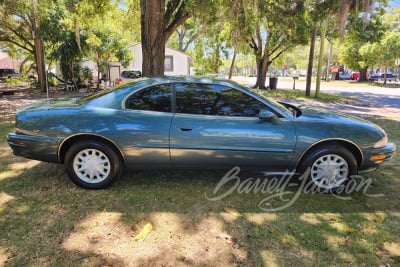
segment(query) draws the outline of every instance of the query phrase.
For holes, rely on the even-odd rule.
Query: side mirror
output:
[[[268,110],[264,110],[264,109],[260,111],[258,116],[260,120],[263,120],[271,122],[273,124],[281,124],[281,122],[279,118],[272,112]]]

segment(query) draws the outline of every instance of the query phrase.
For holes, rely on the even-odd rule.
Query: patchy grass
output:
[[[292,99],[300,100],[298,99],[309,100],[316,100],[316,101],[329,103],[330,102],[353,102],[357,100],[357,99],[336,94],[322,93],[319,94],[321,95],[317,98],[314,96],[316,92],[312,91],[311,90],[311,94],[308,98],[305,94],[304,90],[276,89],[278,90],[255,90],[255,92],[266,97],[278,98],[285,99],[289,99],[294,100]]]
[[[127,173],[110,189],[95,191],[85,190],[77,187],[68,180],[61,166],[13,157],[4,137],[11,129],[10,123],[0,123],[0,266],[145,266],[160,265],[176,266],[201,265],[224,266],[228,265],[253,266],[400,266],[400,162],[398,158],[381,169],[363,177],[374,179],[368,194],[385,194],[380,197],[368,197],[360,192],[352,194],[350,200],[343,200],[331,195],[301,194],[291,207],[278,212],[264,212],[258,207],[260,202],[271,195],[260,193],[236,193],[218,201],[211,201],[205,198],[213,196],[213,190],[224,173],[216,172],[199,172],[147,171]],[[392,120],[374,119],[374,121],[386,129],[391,140],[400,146],[400,123]],[[135,237],[147,223],[151,223],[154,229],[143,239],[136,242]],[[277,207],[286,203],[284,199],[278,197],[264,203],[269,207]],[[255,174],[239,173],[243,179]],[[297,191],[294,187],[292,194],[285,196],[291,199]]]

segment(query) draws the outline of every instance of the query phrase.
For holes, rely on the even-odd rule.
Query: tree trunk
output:
[[[235,65],[236,55],[236,51],[235,49],[231,63],[229,74],[229,79],[232,79],[233,70]]]
[[[309,58],[307,71],[306,84],[306,88],[305,95],[310,97],[311,89],[312,70],[313,68],[314,51],[315,45],[316,30],[315,24],[314,26],[311,33],[311,41],[310,45]]]
[[[332,55],[333,45],[331,41],[329,41],[329,54],[326,67],[325,77],[325,81],[328,82],[329,80],[329,75],[330,63]]]
[[[265,89],[267,88],[265,84],[266,82],[266,77],[268,69],[269,66],[271,62],[268,61],[268,57],[266,56],[265,56],[258,60],[257,61],[257,77],[256,84],[252,87],[255,88],[261,89]]]
[[[141,8],[141,31],[142,53],[143,58],[142,69],[142,76],[148,77],[159,76],[163,76],[164,74],[165,47],[166,39],[164,32],[165,27],[164,23],[165,5],[165,1],[155,0],[140,0]]]
[[[387,68],[389,67],[385,66],[384,69],[384,83],[386,86],[387,82]]]
[[[38,37],[38,32],[35,20],[33,20],[33,29],[35,52],[35,61],[37,70],[39,87],[43,92],[47,92],[47,84],[46,71],[44,58],[44,54],[43,43],[39,36]]]
[[[182,52],[186,52],[184,50],[184,43],[185,31],[182,30],[182,31],[177,30],[178,40],[178,50]]]
[[[359,81],[367,81],[367,73],[368,67],[364,67],[366,68],[359,70],[360,74],[359,79]]]
[[[215,58],[213,66],[213,70],[215,74],[219,73],[220,59],[220,51],[221,45],[217,40],[217,45],[215,51]]]

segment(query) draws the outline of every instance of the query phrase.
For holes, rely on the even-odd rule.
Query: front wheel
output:
[[[326,146],[311,150],[304,158],[299,169],[301,175],[309,171],[309,175],[308,177],[312,183],[316,186],[319,192],[335,192],[347,183],[351,176],[357,174],[357,162],[353,154],[345,148],[340,146],[335,147],[331,146]]]
[[[82,141],[73,145],[68,151],[65,158],[65,168],[68,175],[75,184],[88,189],[102,189],[109,186],[120,176],[122,169],[120,159],[115,150],[108,145],[97,141]]]

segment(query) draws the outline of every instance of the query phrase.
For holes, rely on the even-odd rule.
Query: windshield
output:
[[[138,82],[136,81],[131,81],[133,82],[126,83],[108,88],[104,90],[99,91],[95,93],[81,98],[77,100],[78,105],[79,104],[83,104],[100,97],[102,96],[121,89],[124,88],[129,85],[130,86]]]
[[[291,116],[297,116],[297,113],[294,113],[292,109],[290,109],[278,102],[268,97],[266,97],[259,93],[247,87],[231,81],[231,83],[234,83],[242,89],[254,95],[256,95],[260,98],[261,98],[266,102],[270,104],[270,106],[274,107],[276,110],[276,111],[286,115],[290,117]]]
[[[272,99],[259,94],[256,95],[258,95],[263,99],[268,102],[270,103],[281,112],[291,116],[292,115],[296,115],[293,112],[293,110],[288,108],[284,105]]]

